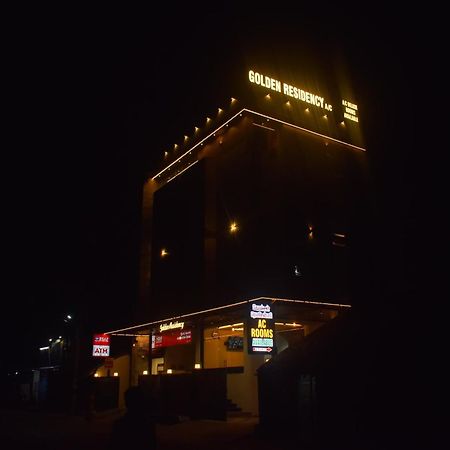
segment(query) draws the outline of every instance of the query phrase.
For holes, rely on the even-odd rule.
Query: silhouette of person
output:
[[[109,449],[118,449],[135,448],[141,450],[155,450],[157,446],[155,423],[155,419],[151,412],[152,404],[148,396],[147,397],[140,387],[136,386],[129,388],[125,393],[125,403],[127,410],[125,414],[114,422],[110,439]]]

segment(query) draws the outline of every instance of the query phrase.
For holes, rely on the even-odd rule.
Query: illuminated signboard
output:
[[[97,357],[107,357],[109,356],[110,348],[110,336],[106,334],[95,334],[93,338],[93,351],[92,356]]]
[[[331,104],[325,101],[324,97],[304,90],[298,87],[262,74],[252,70],[249,70],[248,75],[249,81],[252,83],[266,88],[283,94],[287,96],[298,100],[305,103],[331,112],[333,108]]]
[[[179,328],[182,329],[184,328],[184,322],[172,322],[172,321],[169,323],[165,323],[160,325],[160,332],[164,332],[165,331]]]
[[[248,79],[251,84],[259,86],[268,90],[276,92],[288,98],[287,100],[294,99],[305,104],[309,111],[309,106],[334,114],[339,121],[345,121],[346,123],[355,125],[359,123],[358,110],[358,105],[354,102],[347,99],[342,99],[335,109],[327,99],[320,95],[316,92],[312,92],[286,82],[251,69],[248,72]],[[326,113],[323,117],[328,117]]]
[[[274,339],[274,324],[273,305],[268,302],[262,303],[250,303],[249,314],[247,320],[248,324],[247,328],[248,348],[248,354],[256,354],[273,353],[275,348]]]
[[[227,351],[243,351],[243,344],[244,344],[242,336],[232,335],[234,336],[229,336],[227,340],[223,343],[226,347]]]
[[[358,107],[357,105],[346,100],[342,100],[342,104],[344,108],[344,118],[348,119],[354,122],[359,122],[358,115],[357,117],[358,111]]]
[[[183,344],[188,344],[192,342],[192,330],[181,330],[179,331],[173,331],[162,333],[157,333],[152,335],[152,339],[151,348],[154,349],[171,346]]]

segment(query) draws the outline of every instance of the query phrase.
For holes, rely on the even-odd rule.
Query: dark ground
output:
[[[221,450],[292,450],[296,449],[311,450],[362,450],[419,449],[428,450],[441,448],[439,436],[428,435],[424,441],[412,440],[405,436],[386,436],[383,441],[375,443],[368,437],[344,446],[311,447],[303,445],[299,442],[283,440],[283,429],[276,438],[269,437],[266,431],[257,428],[259,418],[246,416],[230,417],[227,421],[203,420],[185,420],[173,425],[157,425],[158,450],[204,450],[208,449]],[[117,411],[100,414],[88,422],[85,417],[56,413],[47,413],[23,410],[3,409],[0,412],[0,447],[5,450],[23,450],[27,449],[40,450],[108,450],[108,440],[113,422],[122,414]]]
[[[89,450],[100,450],[108,448],[108,439],[113,422],[121,413],[115,412],[99,415],[89,422],[84,417],[61,414],[19,410],[0,410],[1,424],[1,448],[6,449],[17,449],[74,450],[78,449]],[[255,433],[255,426],[258,421],[257,417],[233,417],[226,421],[201,420],[195,421],[183,421],[174,425],[157,425],[157,432],[160,450],[183,449],[201,450],[213,448],[217,450],[228,448],[238,449],[256,449],[263,450],[280,449],[280,443],[266,440]]]

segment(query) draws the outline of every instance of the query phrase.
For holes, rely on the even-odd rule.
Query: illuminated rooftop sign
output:
[[[324,97],[304,90],[300,88],[265,75],[259,73],[250,69],[248,73],[249,81],[252,83],[283,94],[287,96],[328,111],[332,111],[333,108],[331,104],[325,102]]]
[[[344,108],[344,118],[346,118],[357,123],[359,120],[357,116],[358,107],[357,105],[346,100],[342,100],[342,104]]]

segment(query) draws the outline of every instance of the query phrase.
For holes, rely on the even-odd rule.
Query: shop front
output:
[[[188,415],[205,416],[198,409],[193,413],[190,404],[204,399],[205,409],[216,411],[219,404],[221,410],[231,403],[240,411],[253,415],[258,415],[258,391],[257,372],[258,368],[290,346],[294,345],[345,310],[351,305],[290,299],[256,298],[206,310],[108,332],[112,337],[112,342],[122,336],[132,336],[130,371],[130,381],[132,385],[141,384],[151,385],[155,396],[164,397],[159,400],[172,403],[169,410]],[[164,389],[165,394],[156,393]]]

